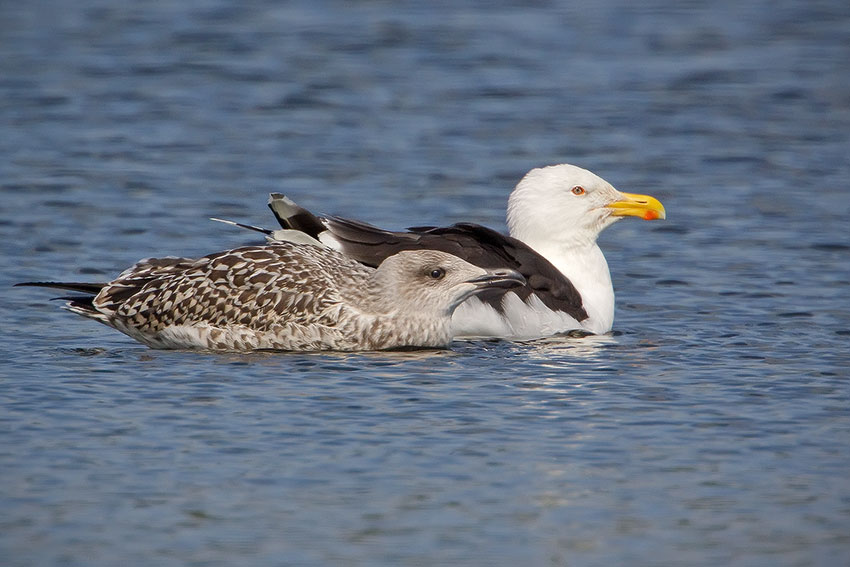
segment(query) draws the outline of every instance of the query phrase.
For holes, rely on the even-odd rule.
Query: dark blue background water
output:
[[[515,3],[273,2],[3,2],[0,7],[0,561],[7,566],[62,565],[842,565],[850,564],[850,229],[850,3],[837,1]],[[614,337],[456,344],[450,351],[382,354],[217,355],[150,350],[113,331],[60,310],[47,291],[10,288],[15,281],[40,279],[106,280],[142,256],[206,253],[256,241],[253,235],[208,222],[210,215],[268,225],[267,193],[282,190],[309,207],[391,227],[472,220],[502,229],[506,195],[532,166],[569,161],[596,171],[622,190],[656,195],[668,206],[668,222],[621,222],[602,236],[619,299]]]

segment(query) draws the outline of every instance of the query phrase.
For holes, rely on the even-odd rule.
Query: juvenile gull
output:
[[[455,336],[494,336],[512,338],[540,337],[572,330],[601,334],[611,330],[614,318],[615,297],[607,262],[597,242],[600,231],[628,215],[648,220],[665,219],[665,209],[655,197],[619,192],[611,184],[589,171],[570,164],[561,164],[530,170],[509,196],[507,219],[510,237],[476,224],[462,223],[447,227],[414,227],[405,232],[386,231],[364,223],[333,216],[322,217],[313,214],[280,194],[272,194],[269,205],[284,230],[269,231],[245,225],[240,226],[265,231],[271,240],[294,240],[320,242],[367,265],[376,265],[390,254],[409,249],[436,249],[449,252],[484,268],[507,267],[518,271],[528,280],[525,286],[511,290],[492,290],[469,299],[454,312],[453,321]]]
[[[196,259],[170,257],[145,259],[132,266],[108,283],[27,282],[16,285],[51,287],[87,293],[78,297],[66,297],[68,310],[106,324],[151,347],[156,348],[195,348],[226,351],[244,351],[260,349],[297,350],[374,350],[407,347],[445,347],[451,340],[451,316],[456,307],[470,296],[496,288],[508,288],[525,284],[522,275],[510,269],[484,269],[438,250],[406,250],[389,256],[376,268],[368,267],[330,248],[279,242],[267,245],[244,247],[212,254]]]

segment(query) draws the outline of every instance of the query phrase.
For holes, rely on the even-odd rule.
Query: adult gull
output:
[[[598,334],[610,332],[614,319],[615,297],[607,261],[596,241],[601,231],[629,215],[647,220],[665,219],[664,206],[655,197],[620,192],[605,180],[585,169],[569,164],[560,164],[531,170],[523,177],[509,197],[507,212],[508,236],[476,224],[461,223],[446,227],[421,226],[402,231],[388,231],[360,222],[335,216],[318,216],[299,206],[282,194],[272,194],[269,205],[283,229],[273,231],[240,225],[265,232],[270,239],[320,243],[340,251],[366,265],[375,266],[388,256],[401,250],[436,249],[451,253],[484,268],[506,267],[519,271],[527,280],[526,285],[512,290],[490,290],[468,299],[453,313],[454,336],[492,336],[508,338],[534,338],[575,330]]]

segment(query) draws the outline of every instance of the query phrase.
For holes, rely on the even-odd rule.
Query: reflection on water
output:
[[[543,367],[558,368],[573,361],[598,361],[603,357],[606,348],[617,344],[617,337],[611,334],[603,335],[590,335],[582,337],[560,336],[548,337],[526,342],[519,342],[528,360],[537,362]],[[552,360],[559,360],[559,364],[553,363]]]

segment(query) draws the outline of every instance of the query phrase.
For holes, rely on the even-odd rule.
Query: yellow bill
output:
[[[613,202],[607,205],[613,216],[635,216],[647,220],[666,219],[666,214],[664,207],[658,199],[648,195],[621,193],[621,199]]]

